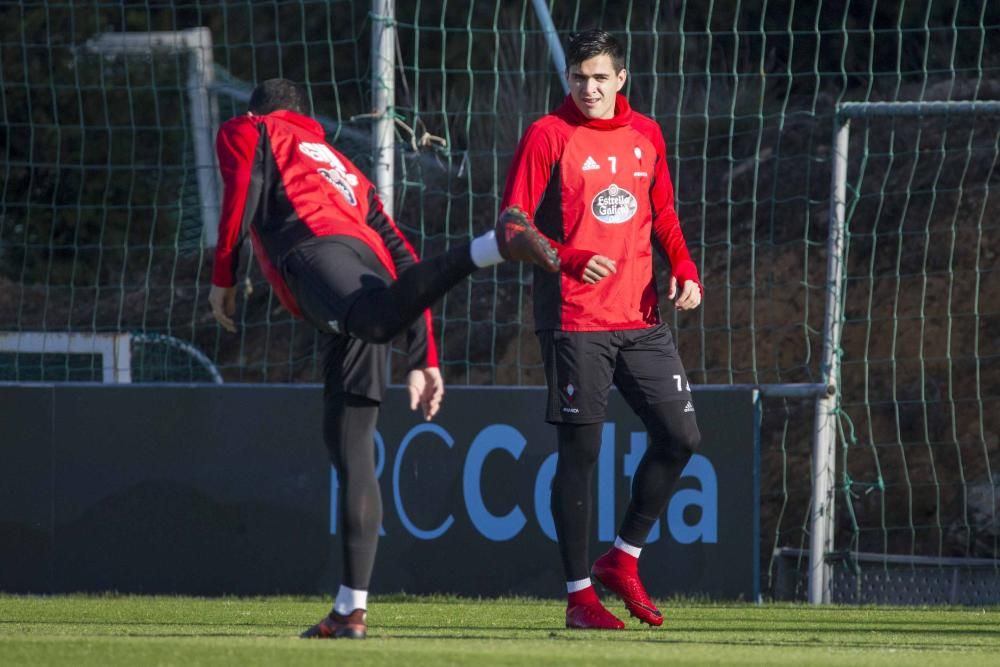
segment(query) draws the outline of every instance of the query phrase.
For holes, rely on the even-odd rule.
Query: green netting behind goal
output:
[[[206,306],[212,256],[204,221],[214,213],[202,138],[244,108],[253,83],[276,75],[304,81],[329,138],[363,169],[372,169],[372,21],[370,3],[347,0],[132,2],[25,0],[0,6],[0,333],[131,335],[131,377],[151,381],[305,382],[320,379],[322,340],[283,310],[254,266],[243,273],[254,293],[240,300],[236,336],[217,328]],[[833,114],[843,101],[1000,99],[1000,5],[994,2],[657,2],[546,2],[561,42],[574,30],[600,25],[623,36],[629,51],[628,94],[634,108],[657,119],[664,128],[682,225],[707,290],[703,309],[677,318],[667,310],[693,383],[818,382],[822,355]],[[837,548],[911,554],[996,554],[996,511],[983,515],[998,466],[998,350],[996,125],[948,117],[928,124],[888,120],[859,122],[851,145],[849,268],[843,348],[842,471]],[[564,96],[534,2],[396,2],[396,219],[423,255],[436,253],[488,228],[495,218],[508,164],[522,130]],[[449,383],[539,384],[543,381],[530,311],[530,272],[517,265],[477,273],[434,309],[445,377]],[[812,402],[766,400],[762,428],[762,524],[766,587],[774,571],[773,548],[807,546]],[[96,379],[101,361],[68,353],[45,359],[0,349],[0,381]],[[114,34],[148,34],[148,47],[113,48]]]
[[[980,117],[971,112],[929,117],[863,116],[852,121],[851,148],[859,154],[849,162],[848,243],[842,365],[842,412],[841,507],[850,530],[849,539],[840,544],[841,549],[942,557],[960,555],[996,558],[1000,536],[1000,402],[997,367],[1000,360],[1000,282],[995,260],[1000,250],[1000,115]]]

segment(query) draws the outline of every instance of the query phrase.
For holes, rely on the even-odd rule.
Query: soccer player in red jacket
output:
[[[322,126],[308,115],[309,102],[303,88],[282,78],[264,81],[251,95],[248,114],[228,120],[218,132],[217,153],[225,188],[209,300],[213,315],[225,329],[235,332],[236,263],[242,238],[249,232],[259,265],[284,307],[294,316],[303,318],[328,337],[324,387],[324,439],[337,472],[344,552],[343,578],[331,613],[301,636],[308,638],[365,638],[367,595],[383,510],[375,472],[374,435],[379,408],[386,386],[386,370],[390,342],[405,330],[410,370],[407,379],[411,410],[421,407],[426,420],[435,417],[444,393],[428,308],[450,288],[478,268],[509,260],[535,262],[547,271],[558,271],[558,258],[549,244],[516,208],[502,213],[494,230],[422,263],[385,210],[367,178],[347,159],[326,142]]]
[[[671,490],[700,440],[688,381],[668,326],[661,321],[652,261],[653,237],[663,247],[672,270],[667,296],[680,311],[698,307],[703,292],[678,222],[662,131],[655,121],[632,110],[621,91],[627,78],[623,48],[614,36],[596,29],[574,36],[568,45],[567,58],[570,94],[558,109],[533,123],[524,134],[510,167],[502,205],[521,207],[556,247],[562,266],[560,273],[534,272],[533,305],[548,386],[547,421],[557,426],[558,462],[552,485],[551,505],[567,586],[566,627],[620,629],[625,625],[602,605],[591,584],[591,575],[622,599],[630,613],[649,625],[662,625],[662,616],[645,591],[638,574],[638,557],[650,530],[665,509]],[[634,474],[631,498],[613,547],[589,568],[588,545],[592,503],[591,484],[612,383],[644,423],[649,435],[648,447]]]

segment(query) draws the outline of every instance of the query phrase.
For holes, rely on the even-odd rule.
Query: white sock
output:
[[[567,593],[574,593],[585,589],[593,585],[589,577],[581,580],[569,581],[567,583]]]
[[[492,230],[472,240],[470,250],[471,258],[478,268],[484,268],[498,264],[504,261],[503,257],[500,254],[494,231]]]
[[[357,590],[341,585],[339,589],[335,600],[334,609],[336,613],[344,616],[348,615],[356,609],[367,609],[367,600],[368,592],[365,590]]]
[[[636,558],[638,558],[641,552],[641,547],[637,547],[627,543],[617,536],[614,543],[614,547]]]

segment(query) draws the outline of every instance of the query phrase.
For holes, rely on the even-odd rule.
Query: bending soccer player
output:
[[[649,625],[662,625],[662,615],[650,599],[638,576],[638,557],[651,528],[664,511],[673,486],[700,440],[688,381],[668,326],[661,321],[652,262],[652,236],[663,246],[672,268],[668,296],[679,310],[695,309],[701,302],[702,287],[679,226],[661,129],[655,121],[632,110],[621,90],[626,80],[624,49],[612,35],[595,29],[572,37],[567,54],[570,94],[559,108],[530,125],[521,140],[508,174],[503,206],[517,206],[533,216],[538,228],[556,246],[562,265],[560,274],[535,271],[533,305],[548,387],[546,420],[557,427],[558,461],[552,485],[551,507],[568,588],[566,627],[620,629],[625,625],[602,605],[591,583],[591,575],[622,599],[630,613]],[[631,500],[622,520],[614,546],[589,568],[588,543],[591,520],[593,473],[599,452],[608,396],[613,383],[649,431],[648,447],[634,474]]]
[[[343,528],[343,577],[331,613],[301,635],[306,638],[365,638],[367,597],[383,509],[375,472],[374,436],[380,403],[384,396],[389,343],[405,330],[410,371],[407,378],[411,410],[420,407],[426,420],[436,416],[444,393],[428,308],[449,289],[478,268],[509,260],[534,262],[547,272],[559,269],[556,253],[518,210],[504,211],[493,231],[422,263],[384,210],[372,185],[354,165],[325,141],[322,125],[308,116],[308,100],[300,86],[281,78],[263,82],[252,93],[247,114],[227,121],[219,130],[217,152],[225,188],[209,301],[214,316],[225,329],[235,332],[236,258],[243,235],[249,232],[260,268],[288,312],[305,319],[329,338],[325,362],[323,436],[339,478],[339,520]]]

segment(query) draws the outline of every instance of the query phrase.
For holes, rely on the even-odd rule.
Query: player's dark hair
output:
[[[580,64],[585,61],[600,55],[607,55],[611,58],[616,74],[625,68],[625,51],[623,46],[616,37],[606,31],[598,29],[593,29],[574,34],[570,39],[567,51],[567,68]]]
[[[276,78],[263,81],[252,92],[247,109],[255,115],[264,115],[279,110],[288,110],[305,115],[309,115],[309,102],[305,89],[300,85],[287,79]]]

